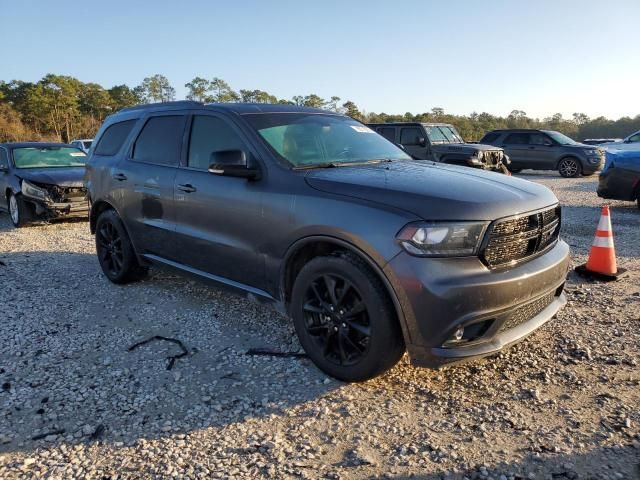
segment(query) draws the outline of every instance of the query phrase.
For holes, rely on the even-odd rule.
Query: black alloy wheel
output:
[[[289,307],[297,334],[304,349],[316,366],[329,375],[344,381],[363,381],[381,374],[393,367],[406,351],[403,336],[393,303],[381,279],[361,258],[350,252],[338,252],[332,255],[316,257],[307,262],[297,275],[291,294],[291,303]]]
[[[114,210],[106,210],[100,214],[96,223],[96,233],[95,237],[98,259],[103,272],[112,283],[121,284],[142,279],[148,272],[148,268],[139,264],[132,245],[122,222]]]
[[[98,253],[100,262],[109,274],[114,277],[121,275],[124,265],[124,256],[122,239],[118,231],[111,222],[103,222],[96,234],[96,240],[98,247]]]
[[[319,275],[313,279],[307,290],[303,307],[306,331],[318,346],[326,360],[337,365],[344,366],[354,365],[359,362],[368,351],[371,333],[368,310],[357,288],[348,280],[341,275],[334,273]]]

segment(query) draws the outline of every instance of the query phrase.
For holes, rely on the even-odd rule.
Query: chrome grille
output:
[[[516,327],[536,316],[552,303],[555,297],[555,291],[553,291],[536,300],[518,308],[509,316],[499,328],[499,333]]]
[[[494,223],[490,230],[489,239],[482,255],[485,262],[491,267],[498,267],[516,263],[525,259],[534,257],[545,250],[557,240],[560,228],[561,212],[560,205],[533,214],[500,220]]]

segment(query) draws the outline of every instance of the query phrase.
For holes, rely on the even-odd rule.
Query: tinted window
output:
[[[517,145],[521,145],[528,144],[529,140],[529,134],[527,133],[512,133],[507,136],[505,140],[505,144]]]
[[[0,167],[3,167],[8,168],[8,158],[6,150],[4,148],[0,148]]]
[[[640,142],[640,133],[636,134],[635,134],[629,137],[629,142]]]
[[[490,144],[496,141],[500,135],[499,133],[495,132],[491,133],[489,133],[485,135],[482,139],[480,143],[483,143]]]
[[[230,126],[223,120],[219,118],[210,116],[194,116],[189,145],[188,166],[193,168],[208,169],[211,162],[210,157],[213,152],[225,150],[246,150],[243,142]]]
[[[419,128],[402,128],[400,136],[400,143],[403,145],[418,145],[418,139],[424,136]]]
[[[100,139],[95,149],[94,153],[98,155],[115,155],[121,148],[124,142],[131,131],[137,120],[122,121],[124,122],[115,123],[107,128]]]
[[[182,141],[184,122],[184,116],[162,116],[149,118],[138,137],[135,143],[132,157],[134,160],[156,164],[177,166],[179,162],[180,148]]]
[[[542,134],[538,133],[531,133],[529,136],[529,144],[536,145],[540,145],[551,144],[552,142],[548,137]]]
[[[395,128],[391,127],[381,127],[376,130],[378,133],[388,140],[395,143]]]

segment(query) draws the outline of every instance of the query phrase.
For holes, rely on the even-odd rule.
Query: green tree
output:
[[[142,99],[130,88],[126,85],[117,85],[109,89],[108,93],[111,100],[111,106],[113,111],[115,111],[141,103],[142,103]]]
[[[216,76],[210,83],[210,88],[212,92],[212,97],[211,101],[219,103],[227,103],[236,102],[240,101],[240,96],[236,91],[232,90],[228,83],[221,79]]]
[[[211,102],[208,92],[211,88],[211,82],[201,77],[194,77],[191,82],[184,84],[188,91],[186,98],[189,100],[193,100],[203,102]]]
[[[364,119],[362,114],[355,103],[351,101],[346,102],[341,105],[346,115],[357,120],[363,121]]]
[[[150,77],[146,77],[137,89],[137,92],[146,103],[153,102],[167,102],[175,99],[175,90],[171,85],[169,81],[164,75],[157,74]]]

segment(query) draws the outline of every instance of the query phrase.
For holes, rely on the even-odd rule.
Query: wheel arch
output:
[[[280,287],[279,292],[281,300],[287,312],[289,312],[290,298],[295,280],[304,265],[312,259],[319,256],[334,255],[338,252],[345,251],[353,254],[362,259],[365,263],[381,281],[392,303],[396,317],[400,326],[406,343],[410,341],[405,316],[397,295],[391,283],[383,271],[382,267],[367,253],[352,243],[335,237],[320,235],[315,235],[300,239],[290,246],[283,259],[280,275]]]
[[[118,212],[113,204],[106,200],[101,200],[91,203],[91,208],[89,217],[90,229],[91,234],[95,234],[97,220],[101,213],[109,209],[115,210],[117,214]]]

